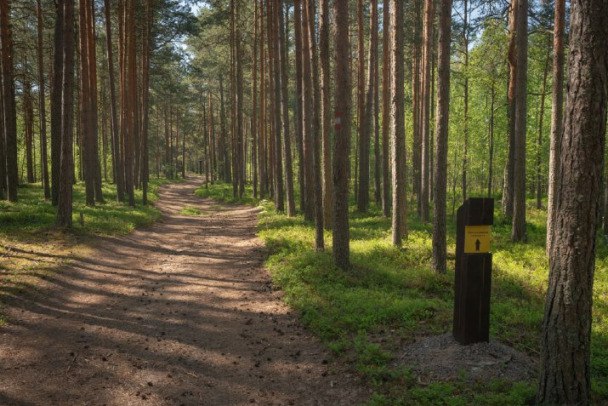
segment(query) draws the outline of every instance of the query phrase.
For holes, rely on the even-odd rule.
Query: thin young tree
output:
[[[391,24],[390,15],[391,0],[383,0],[383,61],[382,84],[382,209],[384,217],[389,217],[391,208],[390,191],[390,167],[389,148],[391,103],[391,82],[390,69],[391,63],[390,40]]]
[[[321,81],[321,113],[322,117],[321,121],[322,129],[322,159],[323,181],[323,216],[325,228],[331,229],[333,213],[332,171],[331,152],[331,88],[330,55],[330,23],[329,0],[320,0],[319,33],[319,57]]]
[[[526,141],[527,109],[528,41],[528,0],[518,0],[516,15],[516,57],[517,61],[515,101],[514,153],[513,212],[511,240],[515,242],[526,240]]]
[[[59,100],[61,100],[60,113],[61,120],[59,169],[58,178],[58,197],[57,219],[56,223],[59,228],[70,228],[72,224],[73,197],[72,196],[74,171],[73,148],[73,126],[74,104],[74,72],[75,68],[74,47],[74,22],[75,18],[74,7],[74,0],[66,0],[60,5],[61,11],[62,31],[60,48],[55,50],[55,52],[61,51],[62,57],[61,91]]]
[[[440,10],[438,68],[435,150],[434,198],[433,235],[433,266],[435,271],[439,273],[445,273],[447,252],[446,243],[446,209],[448,148],[450,86],[450,53],[452,0],[442,0]]]
[[[563,110],[564,58],[565,4],[565,0],[556,0],[555,5],[553,48],[553,76],[552,105],[550,146],[548,188],[546,253],[550,254],[551,242],[553,236],[554,214],[556,185],[555,181],[558,175],[557,171],[559,167],[557,158],[561,151],[562,124]]]
[[[348,204],[349,180],[348,182],[351,120],[351,113],[350,108],[351,100],[350,57],[349,0],[334,0],[335,53],[335,67],[334,128],[335,132],[333,170],[334,204],[333,221],[333,255],[335,264],[344,271],[350,267],[350,252],[349,247],[350,243]]]
[[[434,14],[434,0],[425,0],[424,7],[423,53],[422,86],[422,109],[421,132],[421,190],[419,198],[420,200],[420,219],[425,222],[429,220],[429,211],[430,163],[429,165],[430,153],[431,122],[430,118],[431,102],[432,63],[433,59],[433,36]]]
[[[284,2],[280,0],[278,7],[278,30],[281,84],[281,107],[283,131],[283,148],[285,183],[285,188],[287,204],[287,215],[291,217],[296,215],[295,199],[294,192],[291,141],[289,119],[288,77],[288,69],[289,65],[287,60],[288,54],[288,46],[285,33]]]
[[[570,37],[568,67],[569,73],[563,131],[563,146],[558,157],[559,167],[556,178],[553,237],[551,245],[549,281],[541,339],[540,381],[537,397],[538,404],[559,404],[586,405],[592,403],[591,390],[590,361],[593,289],[597,230],[600,220],[600,206],[604,165],[608,86],[608,3],[604,0],[573,0],[571,4]]]
[[[391,14],[391,44],[390,48],[391,56],[391,135],[392,186],[392,243],[396,246],[401,246],[403,238],[407,235],[406,212],[406,201],[405,168],[406,163],[405,148],[404,87],[404,51],[403,47],[404,35],[404,3],[400,0],[390,0]]]
[[[43,21],[41,0],[37,0],[36,12],[37,18],[37,51],[38,73],[38,105],[40,132],[40,154],[41,176],[45,199],[50,199],[51,195],[48,168],[47,135],[46,110],[46,91],[45,87],[44,66],[43,31]]]
[[[516,31],[518,3],[519,0],[511,0],[509,15],[508,29],[509,33],[509,43],[508,56],[509,76],[507,97],[508,107],[508,153],[504,177],[502,203],[502,211],[506,218],[511,219],[513,215],[514,199],[514,189],[515,155],[516,151],[515,140],[515,122],[516,100],[516,89],[517,67],[516,43],[517,39]]]
[[[2,114],[3,120],[2,127],[3,131],[4,155],[5,159],[2,163],[5,167],[5,184],[6,196],[9,201],[16,202],[18,198],[17,194],[18,186],[17,145],[17,122],[15,93],[14,72],[13,39],[10,18],[10,1],[4,0],[0,2],[0,25],[1,65],[0,74],[3,101],[2,105],[3,109]]]

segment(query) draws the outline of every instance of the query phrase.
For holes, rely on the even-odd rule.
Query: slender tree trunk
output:
[[[324,251],[323,199],[321,165],[321,85],[319,79],[319,62],[318,51],[315,32],[315,13],[314,0],[306,0],[306,16],[305,20],[308,24],[306,31],[306,35],[309,47],[309,55],[313,93],[311,101],[312,115],[312,146],[314,194],[314,209],[316,230],[315,237],[315,247],[317,251]]]
[[[281,13],[282,1],[280,3],[272,2],[268,10],[271,11],[269,27],[271,27],[271,52],[273,79],[273,111],[274,127],[273,148],[275,159],[273,159],[275,175],[274,181],[275,193],[275,206],[278,211],[284,211],[284,189],[282,151],[282,133],[281,98],[282,94],[280,52],[280,36],[279,17]]]
[[[34,117],[31,90],[31,83],[29,80],[25,80],[23,84],[23,101],[24,123],[24,136],[26,165],[27,183],[34,183],[35,181],[33,149],[33,121]]]
[[[110,94],[111,137],[112,141],[113,166],[114,180],[116,184],[117,196],[117,201],[124,201],[124,166],[122,157],[121,138],[119,132],[119,125],[117,113],[117,101],[115,89],[114,61],[113,54],[112,35],[110,9],[110,0],[104,0],[105,25],[106,31],[106,48],[108,72],[108,83]]]
[[[295,52],[296,91],[295,104],[296,108],[295,115],[296,142],[298,154],[298,179],[300,195],[300,207],[302,212],[306,213],[306,194],[304,158],[304,130],[303,126],[304,120],[304,104],[303,81],[303,63],[302,59],[303,55],[302,28],[302,0],[294,0],[294,18]],[[324,24],[321,19],[320,24]],[[323,30],[320,34],[323,35]],[[322,53],[321,58],[324,58]]]
[[[505,173],[502,202],[503,213],[507,219],[513,218],[514,195],[514,170],[516,149],[515,142],[515,118],[516,96],[517,58],[517,50],[516,43],[517,39],[516,32],[518,0],[511,0],[509,16],[509,28],[510,38],[508,55],[509,71],[508,92],[507,96],[508,102],[508,154]]]
[[[431,92],[433,47],[434,0],[425,0],[424,9],[424,57],[423,62],[424,66],[423,73],[423,106],[422,129],[422,135],[421,144],[422,148],[421,159],[421,191],[420,197],[421,214],[421,219],[424,223],[429,220],[429,183],[430,169],[429,165],[430,151],[430,135],[431,131],[430,126]]]
[[[73,151],[74,79],[74,22],[75,18],[74,11],[74,0],[64,0],[62,6],[62,35],[61,48],[63,52],[61,92],[60,98],[61,102],[61,134],[58,197],[57,224],[58,228],[70,228],[72,224],[72,194],[74,170]]]
[[[421,120],[423,108],[423,91],[422,87],[423,79],[422,71],[423,67],[422,61],[423,57],[422,52],[422,40],[421,33],[422,29],[421,14],[421,0],[414,0],[413,5],[415,12],[415,17],[413,33],[412,56],[412,126],[413,130],[412,145],[413,191],[417,198],[417,211],[419,218],[421,215],[421,205],[422,201],[421,196],[421,159],[422,147]]]
[[[335,132],[333,170],[334,204],[333,223],[333,255],[335,263],[339,268],[346,270],[350,267],[349,254],[349,217],[348,194],[349,184],[348,180],[351,120],[350,106],[351,102],[351,91],[350,68],[349,62],[350,56],[349,9],[348,0],[335,0],[334,5],[335,51],[335,91],[334,126]]]
[[[305,206],[304,216],[307,221],[313,221],[315,210],[314,156],[314,135],[313,88],[315,85],[312,78],[312,56],[311,43],[308,32],[310,25],[308,19],[307,5],[308,0],[304,0],[303,4],[302,21],[302,48],[303,98],[302,107],[303,105],[303,153],[304,161],[306,205]]]
[[[495,85],[496,84],[492,83],[491,92],[491,108],[490,112],[489,135],[489,156],[488,187],[487,196],[492,198],[493,194],[493,178],[494,156],[494,138],[495,116],[495,106],[496,92]]]
[[[439,273],[445,273],[447,252],[446,241],[446,210],[448,147],[450,89],[450,57],[452,0],[442,0],[440,11],[439,38],[437,102],[435,147],[436,159],[435,158],[434,193],[435,200],[433,222],[433,266],[435,271]]]
[[[463,201],[467,200],[468,194],[467,192],[468,186],[467,176],[468,172],[468,160],[469,138],[469,0],[464,0],[464,5],[463,18],[464,22],[463,27],[463,43],[464,65],[464,107],[463,130],[463,147],[462,170],[462,187]]]
[[[253,180],[252,184],[253,188],[253,194],[254,198],[258,198],[258,179],[257,156],[257,145],[258,123],[258,54],[259,32],[259,27],[260,13],[258,0],[254,0],[254,27],[253,44],[252,48],[253,52],[253,62],[251,75],[253,79],[252,90],[252,111],[251,120],[252,142],[252,168]]]
[[[278,24],[279,28],[278,32],[281,79],[281,103],[283,131],[283,148],[286,198],[287,202],[287,215],[291,217],[296,215],[295,198],[294,193],[291,142],[289,119],[288,79],[288,69],[289,65],[287,60],[288,54],[288,46],[285,33],[285,25],[283,8],[285,3],[281,0],[278,6]]]
[[[536,180],[535,184],[536,188],[536,208],[541,210],[542,206],[542,139],[544,127],[544,123],[545,103],[547,82],[550,64],[550,48],[548,45],[547,54],[543,75],[541,94],[539,118],[536,152]]]
[[[390,37],[391,26],[390,15],[391,0],[384,0],[383,5],[383,77],[382,81],[383,85],[382,94],[383,99],[382,114],[382,185],[383,189],[382,196],[382,209],[384,217],[389,217],[391,208],[390,189],[391,185],[389,179],[390,169],[389,146],[390,120],[392,107],[391,96],[392,95],[390,70],[391,62]]]
[[[56,15],[54,33],[54,41],[53,68],[51,86],[51,175],[52,187],[51,192],[53,205],[58,206],[59,182],[59,175],[61,148],[62,130],[62,100],[63,68],[63,59],[64,43],[63,39],[64,19],[64,9],[63,4],[55,3]]]
[[[403,48],[404,32],[404,3],[400,0],[390,0],[391,16],[391,85],[391,131],[392,189],[392,243],[397,246],[401,245],[403,237],[407,235],[406,212],[406,201],[405,168],[406,163],[405,148],[404,89],[402,85],[404,81],[404,52]]]
[[[17,155],[17,126],[16,113],[15,86],[13,73],[14,69],[13,41],[10,22],[10,10],[8,1],[0,1],[0,32],[1,54],[1,76],[3,103],[3,122],[5,154],[6,182],[7,199],[15,203],[18,199],[17,192],[19,180],[18,178]]]
[[[46,110],[45,84],[44,71],[43,27],[41,0],[37,0],[37,51],[38,67],[39,105],[40,137],[40,154],[41,176],[45,199],[50,199],[51,195],[48,168],[48,160]]]
[[[363,15],[364,13],[363,0],[358,0],[357,4],[358,36],[358,79],[357,83],[358,123],[358,155],[358,181],[356,190],[357,192],[357,208],[359,212],[366,212],[369,204],[369,145],[370,141],[369,126],[369,117],[366,115],[367,103],[368,98],[366,93],[365,80],[365,74],[364,19]]]
[[[526,149],[527,93],[528,23],[528,0],[518,0],[517,5],[516,32],[516,53],[517,57],[516,84],[515,132],[514,179],[512,234],[511,237],[514,242],[526,240]]]
[[[552,103],[549,167],[548,186],[547,226],[546,249],[548,255],[551,251],[551,241],[553,236],[553,232],[555,209],[555,203],[554,198],[556,191],[556,180],[558,176],[559,163],[557,159],[561,152],[563,105],[564,71],[564,44],[565,18],[565,0],[556,0],[555,5],[555,9],[553,47],[553,76]],[[604,233],[608,234],[608,222],[605,221]]]
[[[571,2],[571,14],[568,93],[566,100],[563,134],[563,145],[569,148],[561,148],[556,182],[554,232],[551,248],[549,281],[541,341],[541,375],[537,398],[539,404],[568,404],[585,405],[591,403],[590,348],[592,317],[592,307],[597,228],[599,224],[600,202],[602,193],[601,186],[604,169],[608,76],[608,4],[605,0],[575,1]]]
[[[152,2],[155,0],[145,0],[145,7],[144,32],[142,43],[142,88],[141,115],[142,119],[141,132],[141,142],[142,154],[141,173],[140,177],[142,184],[142,204],[146,205],[148,201],[149,163],[149,153],[148,149],[149,141],[149,79],[151,44],[151,32],[153,21],[153,15]]]
[[[330,23],[329,0],[320,0],[319,33],[320,31],[319,47],[321,82],[322,146],[323,189],[323,213],[324,225],[326,229],[331,229],[333,222],[332,160],[331,157],[331,89],[330,44]]]

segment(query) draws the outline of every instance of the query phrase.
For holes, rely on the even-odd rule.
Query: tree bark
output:
[[[565,57],[564,52],[565,10],[565,0],[556,0],[555,5],[553,49],[553,74],[552,107],[550,145],[548,188],[547,225],[546,250],[549,255],[551,248],[551,242],[553,235],[553,231],[555,207],[554,197],[556,192],[556,186],[555,182],[558,176],[559,163],[557,159],[561,152],[563,108],[564,62]],[[605,226],[604,230],[605,234],[607,229]]]
[[[510,35],[508,55],[509,73],[507,101],[508,105],[508,154],[505,173],[502,202],[503,215],[510,220],[513,216],[514,196],[514,170],[516,149],[515,142],[515,118],[516,96],[517,54],[516,43],[517,39],[516,30],[517,18],[518,0],[511,0],[509,16],[509,31]]]
[[[511,238],[513,242],[526,241],[526,143],[527,103],[528,43],[528,0],[518,0],[517,5],[516,30],[516,54],[517,60],[515,102],[515,124],[514,141],[515,152],[514,156],[513,209],[512,232]]]
[[[568,92],[564,116],[563,147],[560,151],[554,200],[555,204],[554,231],[550,255],[550,270],[541,343],[541,375],[537,398],[539,404],[572,404],[583,405],[591,403],[590,356],[593,286],[596,246],[596,240],[604,165],[608,76],[608,4],[605,0],[575,1],[571,2],[571,14]]]
[[[390,49],[391,55],[391,141],[392,179],[392,243],[396,246],[401,246],[403,237],[407,235],[406,212],[406,196],[405,173],[406,158],[405,153],[405,131],[404,108],[404,89],[402,85],[404,81],[404,52],[403,48],[404,30],[403,22],[404,16],[404,3],[400,0],[390,0],[391,18],[390,24],[391,30],[391,45]]]
[[[281,79],[281,106],[283,130],[283,147],[285,182],[285,188],[287,204],[287,215],[291,217],[296,216],[295,198],[294,194],[293,175],[290,129],[289,122],[288,74],[288,69],[289,65],[287,60],[288,50],[288,46],[285,33],[284,9],[284,4],[282,0],[278,4],[278,32]]]
[[[439,273],[445,273],[447,252],[446,241],[446,210],[448,147],[449,117],[450,85],[450,57],[452,0],[441,0],[439,34],[438,73],[435,151],[434,199],[435,197],[433,224],[433,266],[435,271]]]
[[[13,41],[10,22],[10,12],[9,1],[4,0],[0,2],[0,32],[1,54],[1,76],[3,103],[3,122],[5,154],[6,196],[9,201],[16,202],[18,199],[17,192],[19,180],[18,178],[17,155],[17,130],[14,71]]]
[[[331,94],[330,49],[330,23],[329,0],[320,0],[319,35],[319,48],[321,80],[322,148],[323,190],[323,213],[324,225],[326,229],[331,229],[333,221],[332,162],[331,157]]]
[[[40,147],[41,151],[40,155],[41,175],[45,199],[50,199],[51,195],[48,168],[48,159],[47,136],[45,83],[44,72],[43,30],[42,9],[41,0],[37,0],[37,55],[38,65],[39,107],[40,135]]]
[[[72,195],[74,171],[73,150],[74,78],[74,22],[75,18],[74,11],[74,0],[65,0],[61,6],[62,33],[61,37],[62,63],[62,81],[60,86],[61,114],[61,142],[60,147],[57,222],[57,227],[62,228],[72,228]]]
[[[383,82],[382,96],[383,100],[382,105],[382,159],[383,163],[382,168],[382,209],[384,217],[389,217],[391,208],[390,189],[391,185],[389,180],[390,174],[389,140],[390,136],[391,96],[391,81],[390,70],[391,62],[390,39],[390,28],[391,26],[390,15],[391,0],[384,0],[383,5],[383,63],[382,84]]]
[[[348,0],[334,0],[335,53],[335,79],[334,115],[335,119],[334,124],[335,135],[333,169],[334,205],[333,220],[333,255],[335,264],[340,268],[346,270],[350,267],[349,252],[349,210],[348,203],[349,181],[348,183],[351,120],[350,101],[351,84],[349,60],[350,56],[349,9]]]
[[[419,197],[421,210],[420,216],[422,221],[425,222],[429,220],[429,185],[430,169],[429,165],[430,153],[430,137],[431,131],[430,122],[431,94],[433,47],[434,0],[425,0],[424,9],[424,57],[423,62],[424,66],[423,73],[423,98],[422,135],[421,144],[422,148],[421,159],[421,192]]]
[[[27,183],[34,183],[35,181],[33,149],[33,121],[34,117],[31,90],[31,83],[29,80],[25,80],[23,84],[23,101],[24,123],[24,135],[26,166]]]

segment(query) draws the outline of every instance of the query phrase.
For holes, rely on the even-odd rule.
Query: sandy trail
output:
[[[46,280],[37,294],[12,298],[6,311],[10,323],[0,329],[0,405],[230,405],[253,404],[276,405],[349,405],[362,403],[367,393],[345,367],[333,361],[317,340],[301,327],[297,317],[280,299],[281,293],[272,290],[270,280],[263,268],[263,245],[255,236],[256,210],[248,207],[219,205],[192,195],[201,179],[191,178],[188,182],[164,186],[157,205],[165,216],[154,225],[124,237],[100,239],[94,242],[95,252],[88,258],[81,258]],[[183,216],[178,213],[185,206],[198,207],[203,216]]]

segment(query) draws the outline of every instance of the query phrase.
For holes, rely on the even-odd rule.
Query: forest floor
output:
[[[20,290],[2,291],[6,324],[0,328],[0,405],[189,405],[290,404],[333,405],[362,403],[370,393],[356,376],[301,325],[298,314],[285,305],[263,267],[265,249],[256,235],[258,208],[221,204],[192,194],[202,179],[192,178],[188,181],[164,186],[155,205],[162,213],[162,218],[154,224],[124,236],[89,238],[87,249],[39,256],[35,249],[13,249],[9,254],[35,262],[49,261],[49,270],[40,276],[36,289],[25,294]],[[69,265],[62,265],[58,259],[70,259]]]

